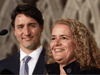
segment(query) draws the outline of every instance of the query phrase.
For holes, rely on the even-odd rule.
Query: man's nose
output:
[[[30,35],[30,29],[27,27],[25,27],[23,31],[25,35]]]

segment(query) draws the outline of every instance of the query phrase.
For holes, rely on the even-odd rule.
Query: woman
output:
[[[57,20],[54,25],[52,29],[52,33],[51,38],[50,49],[48,53],[47,51],[47,54],[49,58],[47,61],[48,65],[47,63],[46,67],[48,74],[57,74],[64,75],[68,74],[66,75],[73,74],[100,74],[100,49],[98,47],[96,42],[94,38],[90,32],[86,27],[86,26],[76,20],[72,19],[59,19],[61,20]]]

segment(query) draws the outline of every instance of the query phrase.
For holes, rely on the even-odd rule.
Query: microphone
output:
[[[7,29],[2,29],[4,30],[0,31],[0,35],[5,35],[9,32],[8,31]]]

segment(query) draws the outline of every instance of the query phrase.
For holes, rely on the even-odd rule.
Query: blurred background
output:
[[[29,3],[37,6],[40,11],[42,12],[44,20],[44,30],[41,37],[41,42],[43,46],[47,49],[49,45],[50,41],[50,35],[51,29],[55,20],[62,18],[71,18],[79,20],[81,22],[87,26],[95,38],[99,47],[100,47],[100,0],[0,0],[0,31],[4,29],[7,29],[8,30],[8,34],[4,35],[5,36],[0,36],[0,60],[10,56],[14,54],[19,51],[19,46],[17,41],[14,35],[13,31],[14,31],[11,25],[11,21],[10,16],[12,11],[18,4],[23,3]]]

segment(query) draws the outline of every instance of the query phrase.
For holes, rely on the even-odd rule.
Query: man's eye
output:
[[[35,27],[35,25],[30,25],[31,27]]]
[[[21,26],[19,27],[17,28],[19,29],[24,28]]]

